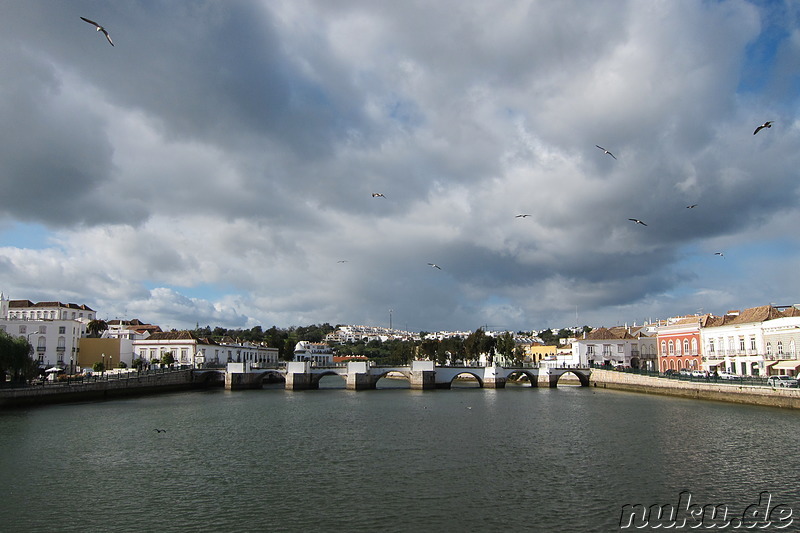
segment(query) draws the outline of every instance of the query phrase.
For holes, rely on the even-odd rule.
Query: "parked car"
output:
[[[727,372],[723,371],[722,372],[718,372],[718,376],[720,379],[727,380],[740,380],[741,376]]]
[[[707,376],[707,372],[699,370],[693,370],[691,373],[692,376],[695,377],[705,378]]]
[[[798,388],[798,380],[790,376],[784,375],[774,375],[767,378],[767,384],[772,387],[783,387]]]
[[[679,374],[685,376],[691,376],[692,374],[692,373],[689,369],[683,368],[681,370],[680,368]]]

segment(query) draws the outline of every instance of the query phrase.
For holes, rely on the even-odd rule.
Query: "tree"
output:
[[[101,361],[97,361],[92,364],[92,370],[95,372],[104,372],[105,370],[105,364]]]
[[[94,337],[99,337],[102,332],[108,330],[108,325],[106,321],[98,319],[95,319],[90,321],[87,325],[87,330],[90,335]]]
[[[7,375],[11,375],[11,382],[24,382],[34,377],[38,371],[38,365],[31,356],[33,349],[27,339],[23,337],[14,337],[0,330],[0,383],[5,383]]]
[[[514,350],[516,346],[516,343],[513,336],[510,332],[506,331],[497,339],[496,347],[499,354],[503,356],[506,361],[511,361],[514,356]]]
[[[161,361],[160,361],[162,365],[167,366],[171,365],[176,361],[172,352],[164,352],[161,357]]]

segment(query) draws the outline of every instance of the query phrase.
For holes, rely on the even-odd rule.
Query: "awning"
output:
[[[796,370],[800,365],[800,360],[786,360],[784,361],[780,361],[776,364],[771,367],[773,369],[791,369]]]

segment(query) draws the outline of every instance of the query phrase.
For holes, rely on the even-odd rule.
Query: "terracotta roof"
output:
[[[45,307],[62,307],[90,311],[94,311],[94,310],[84,305],[80,305],[72,303],[65,304],[57,301],[43,302],[34,303],[29,300],[9,300],[9,308]]]
[[[800,314],[795,314],[794,308],[788,309],[785,313],[770,305],[765,305],[746,309],[736,314],[727,314],[722,317],[709,317],[704,327],[714,327],[732,324],[742,324],[747,323],[762,322],[788,316],[800,316]]]
[[[602,327],[594,330],[586,335],[585,340],[611,340],[630,339],[634,339],[634,337],[630,335],[624,327],[615,327],[610,329]]]
[[[198,337],[189,331],[172,331],[164,332],[158,331],[160,332],[154,332],[146,341],[171,340],[193,340],[201,344],[209,344],[216,345],[217,343],[211,339]]]

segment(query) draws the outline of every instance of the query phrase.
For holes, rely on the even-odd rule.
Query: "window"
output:
[[[668,345],[669,355],[673,355],[675,354],[674,343],[671,339],[668,343]]]
[[[695,338],[693,338],[691,342],[691,352],[693,355],[697,355],[698,353],[698,346],[697,339]]]
[[[767,342],[766,345],[766,353],[767,355],[771,355],[772,353],[772,349],[771,342]]]
[[[22,334],[26,334],[26,327],[25,325],[21,325],[20,327],[19,325],[19,333]]]
[[[784,354],[783,349],[783,345],[782,341],[778,341],[777,344],[777,355],[779,355],[779,356]]]
[[[754,352],[758,351],[757,350],[756,342],[756,338],[755,336],[751,336],[750,339],[750,350]]]
[[[617,346],[617,352],[620,353],[624,353],[624,346],[620,344],[620,345]]]
[[[715,353],[715,343],[713,339],[709,339],[709,353],[711,354]]]
[[[742,335],[740,338],[739,336],[739,348],[740,352],[744,353],[746,349],[745,346],[745,339]]]
[[[587,355],[594,355],[594,345],[590,345],[587,345]]]
[[[661,340],[661,353],[662,355],[666,355],[667,351],[666,350],[666,341]]]
[[[689,341],[688,339],[684,339],[683,344],[683,352],[686,356],[687,355],[690,353],[690,348]]]
[[[60,326],[59,329],[58,333],[61,334],[65,334],[66,332],[66,327],[64,326]]]

